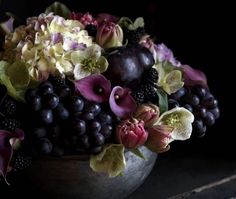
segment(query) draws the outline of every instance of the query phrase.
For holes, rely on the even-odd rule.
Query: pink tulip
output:
[[[148,134],[144,127],[144,122],[141,120],[134,119],[132,118],[133,119],[128,119],[123,121],[117,126],[116,133],[119,143],[123,144],[126,148],[136,148],[142,145],[146,142],[148,135]]]
[[[122,46],[123,38],[123,31],[121,27],[119,25],[112,22],[110,22],[104,21],[102,25],[100,26],[99,27],[97,31],[96,40],[97,43],[104,48],[109,48],[113,47]]]
[[[147,127],[151,126],[156,122],[159,117],[159,109],[156,105],[152,104],[143,104],[139,106],[138,107],[135,113],[134,112],[134,117],[138,119],[143,120],[145,124],[145,127]]]
[[[149,127],[148,132],[149,134],[147,142],[144,145],[152,151],[158,153],[160,153],[168,151],[170,147],[169,144],[171,141],[171,137],[170,135],[173,130],[173,128],[168,126],[162,125],[157,125],[150,128]]]

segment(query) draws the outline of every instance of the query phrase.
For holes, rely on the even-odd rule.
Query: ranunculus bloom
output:
[[[117,126],[116,133],[119,143],[121,143],[127,148],[136,148],[142,145],[146,142],[148,135],[148,134],[144,127],[144,122],[141,120],[134,119],[132,118],[133,119],[128,119],[123,121]]]
[[[182,67],[183,69],[184,81],[185,85],[189,86],[193,86],[197,84],[204,85],[202,86],[207,86],[207,79],[205,74],[201,71],[197,69],[195,69],[187,65],[183,65]]]
[[[111,85],[110,81],[106,79],[103,75],[91,75],[82,79],[75,81],[75,86],[77,91],[85,98],[90,101],[96,102],[100,103],[108,100],[110,95],[111,89]]]
[[[121,27],[119,25],[112,22],[108,22],[104,21],[104,23],[98,28],[96,38],[96,42],[104,48],[109,48],[113,47],[122,46],[123,38],[123,31]]]
[[[139,105],[135,113],[134,112],[134,117],[138,119],[143,120],[145,124],[145,127],[152,126],[156,121],[159,117],[159,107],[155,106],[157,105],[151,104],[141,104],[143,105]]]
[[[137,106],[136,102],[135,101],[131,95],[131,92],[129,88],[123,88],[119,86],[117,86],[113,88],[109,99],[109,104],[112,111],[115,115],[121,118],[127,118],[131,116],[131,115],[135,110]]]

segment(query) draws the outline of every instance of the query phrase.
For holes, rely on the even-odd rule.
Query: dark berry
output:
[[[1,121],[0,125],[1,129],[8,130],[6,131],[14,132],[19,125],[19,122],[15,119],[5,118]]]
[[[57,95],[53,94],[48,94],[44,96],[43,97],[43,103],[46,108],[48,108],[52,109],[56,108],[59,103],[59,99]]]
[[[78,135],[83,135],[86,131],[86,124],[84,120],[78,120],[74,122],[73,125],[73,129],[77,136]]]
[[[48,109],[43,109],[39,112],[39,116],[41,120],[44,124],[51,124],[53,121],[53,115],[52,110]]]
[[[53,145],[52,144],[49,139],[45,138],[43,138],[39,140],[38,147],[40,153],[43,154],[47,154],[51,153]]]
[[[32,158],[29,156],[25,154],[21,153],[19,155],[18,153],[14,161],[13,166],[13,171],[19,171],[23,170],[27,168],[31,165],[32,161]]]

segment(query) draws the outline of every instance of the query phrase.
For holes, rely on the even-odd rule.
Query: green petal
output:
[[[112,144],[105,146],[105,147],[101,153],[97,155],[92,155],[90,158],[90,166],[93,170],[94,171],[99,172],[103,172],[108,173],[109,177],[115,177],[121,174],[124,170],[126,164],[124,154],[124,146],[121,144]]]
[[[99,71],[101,72],[99,73],[102,73],[106,71],[108,67],[108,63],[107,59],[103,56],[99,57],[99,58],[97,62]]]

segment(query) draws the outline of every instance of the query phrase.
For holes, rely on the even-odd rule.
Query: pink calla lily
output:
[[[111,93],[109,100],[110,107],[114,114],[119,117],[122,118],[126,118],[130,117],[132,113],[136,110],[137,105],[135,101],[131,95],[131,92],[129,88],[123,88],[119,86],[115,86],[117,87],[114,87]]]
[[[6,180],[6,174],[8,170],[9,165],[13,154],[13,150],[16,139],[18,139],[22,141],[24,138],[24,133],[22,130],[18,129],[17,128],[15,132],[11,132],[4,130],[0,130],[0,175],[2,175]]]

